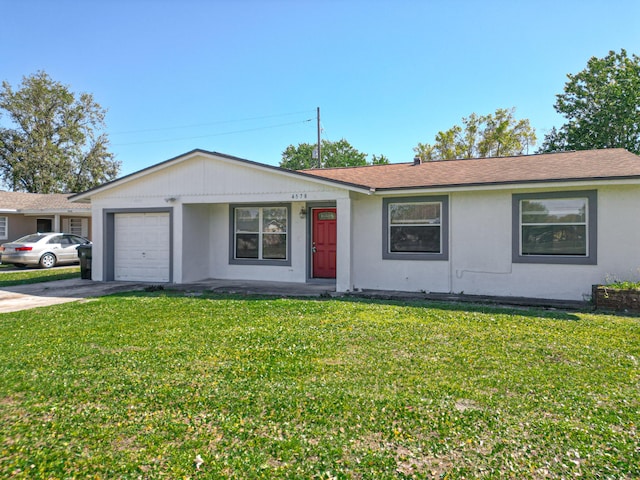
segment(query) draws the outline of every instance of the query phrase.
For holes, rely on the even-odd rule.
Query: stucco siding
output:
[[[181,253],[181,277],[183,282],[191,282],[210,278],[210,258],[215,252],[212,250],[209,224],[211,220],[211,208],[207,205],[188,205],[183,208],[182,241],[182,249],[176,253]],[[179,278],[176,272],[173,273]]]
[[[209,267],[209,278],[224,279],[245,279],[271,281],[296,282],[306,282],[306,276],[306,219],[301,219],[298,213],[304,203],[294,202],[291,206],[291,223],[288,229],[289,240],[291,244],[290,254],[291,258],[291,265],[239,265],[230,263],[230,248],[232,248],[230,233],[229,204],[212,205],[210,209],[210,219],[209,226],[210,230],[211,248]]]
[[[179,163],[148,174],[140,178],[134,178],[117,187],[95,196],[99,198],[109,198],[110,207],[119,202],[129,205],[133,202],[143,205],[163,202],[169,199],[182,203],[227,203],[250,202],[259,199],[263,201],[320,200],[346,194],[343,190],[318,182],[313,182],[286,175],[282,173],[222,159],[217,160],[209,157],[195,156]]]
[[[614,278],[640,280],[640,221],[636,220],[640,200],[640,186],[607,186],[597,188],[598,208],[598,257],[596,265],[521,264],[512,262],[512,196],[517,190],[462,192],[449,194],[450,245],[448,261],[383,260],[381,255],[383,229],[381,216],[382,198],[361,197],[354,204],[354,288],[457,293],[560,299],[584,300],[590,297],[591,285]],[[528,192],[556,191],[552,189],[536,189]]]
[[[598,253],[600,268],[598,277],[594,278],[594,284],[613,279],[640,281],[640,186],[621,186],[616,188],[608,187],[599,189],[599,248]]]
[[[0,216],[7,216],[7,237],[0,240],[4,243],[15,240],[25,235],[33,233],[36,231],[36,217],[26,217],[20,214],[12,214],[0,213]]]
[[[445,292],[449,291],[449,262],[442,261],[382,260],[382,240],[383,236],[382,213],[382,198],[376,197],[359,196],[353,203],[353,246],[352,250],[353,260],[353,289],[373,289],[407,291]]]

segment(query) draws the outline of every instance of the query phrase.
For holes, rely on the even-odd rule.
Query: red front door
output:
[[[336,246],[337,242],[336,225],[336,208],[318,208],[312,210],[313,214],[312,237],[312,266],[313,278],[336,278]]]

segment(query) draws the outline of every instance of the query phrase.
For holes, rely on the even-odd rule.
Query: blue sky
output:
[[[106,121],[113,154],[121,161],[124,175],[199,147],[277,166],[287,145],[316,141],[316,107],[321,107],[322,138],[333,141],[345,138],[362,153],[385,155],[394,163],[410,161],[417,142],[432,142],[437,132],[458,123],[471,113],[488,114],[499,108],[516,107],[517,118],[528,118],[540,137],[563,121],[554,111],[555,94],[561,93],[568,73],[578,73],[592,56],[603,57],[611,50],[640,54],[640,2],[578,0],[532,1],[296,0],[75,0],[0,0],[3,21],[0,30],[0,78],[16,87],[23,77],[41,69],[76,92],[89,92],[108,112]]]

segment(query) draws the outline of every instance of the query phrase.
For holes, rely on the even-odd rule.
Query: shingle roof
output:
[[[304,170],[302,173],[376,190],[414,188],[458,187],[468,186],[541,182],[574,181],[600,179],[640,178],[640,157],[623,149],[603,149],[545,154],[461,160],[432,161],[416,165],[409,163],[355,167]]]
[[[19,192],[0,191],[0,209],[23,211],[54,211],[58,210],[64,212],[71,210],[76,211],[88,211],[92,208],[90,204],[86,204],[74,203],[68,200],[73,194],[42,194]]]

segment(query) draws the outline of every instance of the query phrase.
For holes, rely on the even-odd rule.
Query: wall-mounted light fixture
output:
[[[299,213],[300,218],[303,219],[305,218],[307,214],[307,210],[305,206],[302,206]]]

